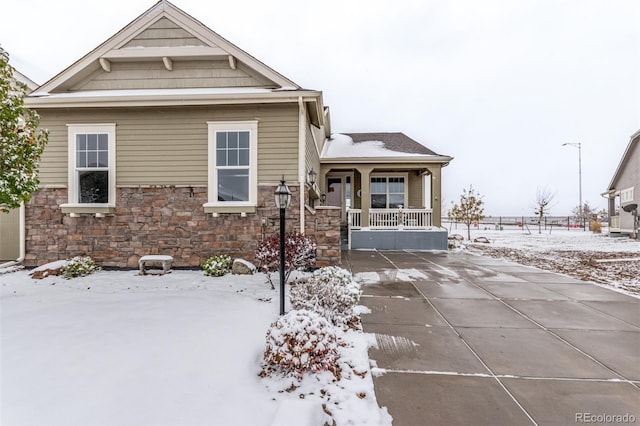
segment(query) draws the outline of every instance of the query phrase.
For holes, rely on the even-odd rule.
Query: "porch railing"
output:
[[[370,209],[368,214],[369,224],[369,229],[404,230],[418,230],[430,228],[432,225],[432,209]],[[348,224],[351,229],[362,229],[362,209],[348,209]]]
[[[610,229],[615,230],[619,230],[620,228],[620,216],[610,216]]]

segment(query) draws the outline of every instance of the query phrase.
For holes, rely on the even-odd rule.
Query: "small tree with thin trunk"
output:
[[[539,235],[541,232],[542,223],[544,216],[549,214],[550,209],[550,205],[553,199],[555,194],[546,188],[540,189],[539,187],[536,194],[536,208],[534,213],[538,218]]]
[[[452,206],[447,215],[450,221],[464,223],[467,227],[469,241],[470,239],[470,228],[472,223],[480,221],[485,217],[482,198],[479,193],[475,191],[471,184],[468,190],[464,189],[460,199],[460,203],[455,205],[452,201]]]
[[[38,129],[39,115],[34,111],[24,107],[24,100],[27,90],[26,86],[13,78],[13,69],[9,64],[9,55],[0,46],[0,212],[16,208],[29,200],[32,193],[37,191],[39,182],[38,175],[39,161],[48,139],[48,135],[46,131]]]
[[[581,210],[579,205],[572,210],[572,213],[577,223],[582,225],[589,222],[595,215],[597,218],[597,212],[590,205],[588,201],[584,201],[583,205]]]

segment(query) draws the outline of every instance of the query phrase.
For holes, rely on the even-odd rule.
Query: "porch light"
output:
[[[315,185],[317,176],[317,172],[312,168],[308,173],[308,182],[312,187]]]
[[[280,261],[279,268],[280,292],[280,315],[284,315],[285,295],[285,209],[290,205],[292,193],[286,185],[285,180],[283,175],[279,185],[275,192],[275,203],[280,212],[280,236],[279,257]]]

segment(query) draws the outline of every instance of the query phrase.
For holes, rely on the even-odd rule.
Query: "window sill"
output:
[[[97,214],[95,215],[114,214],[115,212],[115,206],[106,204],[97,204],[93,205],[87,204],[63,204],[59,206],[61,207],[62,213],[69,214]]]
[[[210,214],[247,214],[255,214],[257,210],[256,205],[224,205],[211,203],[207,203],[203,205],[205,213]]]

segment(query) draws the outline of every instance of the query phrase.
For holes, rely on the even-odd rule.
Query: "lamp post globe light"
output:
[[[576,143],[565,143],[561,146],[572,146],[578,148],[579,158],[579,208],[578,212],[583,230],[586,231],[585,222],[583,211],[582,194],[582,188],[581,165],[581,143],[580,142]]]
[[[286,185],[285,180],[283,175],[279,185],[275,192],[275,203],[280,212],[280,239],[279,256],[280,262],[279,269],[280,291],[280,315],[284,315],[285,269],[285,211],[290,205],[292,193]]]

